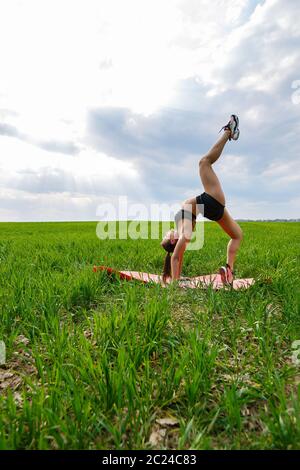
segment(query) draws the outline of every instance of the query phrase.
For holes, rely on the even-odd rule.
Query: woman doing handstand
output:
[[[219,269],[223,284],[232,284],[233,280],[233,271],[236,254],[239,248],[243,234],[241,228],[231,216],[225,206],[225,196],[218,178],[213,170],[212,166],[219,158],[228,140],[237,140],[240,132],[238,127],[239,123],[239,118],[235,115],[231,115],[229,122],[222,129],[224,133],[208,152],[199,160],[199,174],[205,191],[200,195],[186,200],[182,203],[182,207],[175,216],[176,230],[171,230],[166,233],[160,245],[167,251],[164,265],[163,278],[165,282],[169,278],[175,280],[180,278],[184,253],[189,242],[196,224],[196,218],[200,211],[200,208],[204,207],[204,217],[217,222],[222,229],[229,235],[230,239],[227,248],[227,264]]]

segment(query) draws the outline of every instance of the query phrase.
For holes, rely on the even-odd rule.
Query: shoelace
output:
[[[231,130],[229,124],[228,122],[228,124],[224,126],[220,129],[219,133],[223,130],[230,130],[231,133]],[[231,140],[231,135],[230,133],[229,140]]]
[[[230,266],[226,263],[226,268],[228,268],[233,276],[235,275],[235,271],[231,270]]]

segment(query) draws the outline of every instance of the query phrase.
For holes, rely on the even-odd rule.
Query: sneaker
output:
[[[233,284],[234,276],[234,272],[233,272],[228,264],[225,265],[227,266],[223,266],[219,269],[219,273],[221,277],[222,282],[227,285],[231,285]]]
[[[229,138],[229,140],[238,140],[240,133],[238,126],[239,126],[239,119],[237,115],[231,115],[229,122],[224,126],[221,128],[220,133],[222,129],[223,130],[230,130],[231,134]]]

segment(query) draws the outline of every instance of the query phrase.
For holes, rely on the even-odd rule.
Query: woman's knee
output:
[[[233,225],[229,231],[227,231],[227,232],[231,239],[236,241],[241,242],[243,238],[243,232],[240,226],[234,221]]]
[[[204,157],[203,155],[199,161],[199,167],[204,166],[206,164],[210,164],[210,161],[208,156],[206,155],[204,155]]]
[[[243,238],[243,232],[240,226],[238,224],[236,230],[236,231],[234,239],[235,239],[241,242]]]

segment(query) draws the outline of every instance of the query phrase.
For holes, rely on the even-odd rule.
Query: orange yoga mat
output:
[[[93,272],[102,271],[106,271],[110,274],[114,273],[122,279],[130,281],[131,280],[137,280],[146,283],[152,283],[160,284],[164,287],[170,283],[168,282],[164,283],[161,275],[147,273],[134,271],[119,271],[110,267],[102,266],[93,266]],[[180,287],[185,288],[200,288],[211,287],[216,290],[228,287],[222,283],[220,274],[211,274],[209,275],[205,275],[187,278],[186,277],[179,280]],[[232,286],[229,286],[236,290],[249,287],[254,284],[255,280],[251,277],[246,279],[235,279]]]

